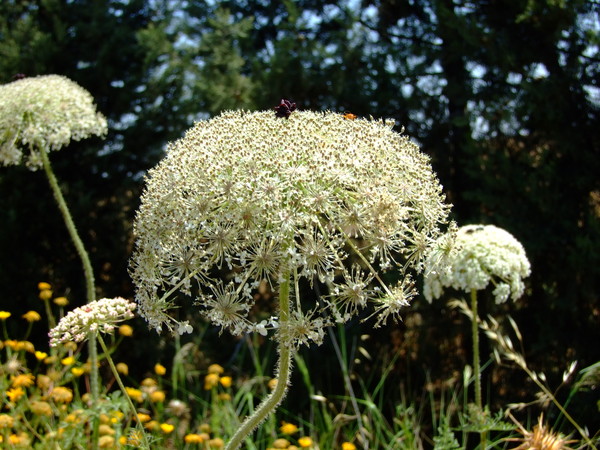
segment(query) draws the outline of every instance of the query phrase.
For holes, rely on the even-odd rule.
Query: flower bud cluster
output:
[[[0,86],[0,165],[19,165],[23,160],[28,167],[34,170],[40,168],[42,164],[39,153],[42,148],[44,151],[57,150],[69,144],[73,140],[77,141],[93,135],[104,136],[107,131],[106,118],[96,111],[93,98],[89,92],[74,82],[63,76],[55,75],[46,75],[37,77],[25,78]]]
[[[133,318],[136,304],[119,297],[115,298],[106,298],[91,302],[81,307],[75,308],[59,321],[58,325],[49,331],[50,345],[52,347],[68,342],[82,342],[92,333],[102,332],[103,333],[111,333],[120,322]]]
[[[430,255],[425,264],[426,268],[426,274],[424,286],[424,295],[430,301],[441,296],[444,288],[449,287],[467,292],[474,290],[483,290],[491,283],[494,287],[493,293],[496,303],[503,303],[510,297],[515,300],[522,296],[524,289],[523,279],[530,275],[530,265],[523,247],[519,241],[507,231],[492,225],[468,225],[459,228],[455,233],[454,247],[445,254],[446,263],[443,268],[436,267],[439,255]],[[443,236],[438,239],[440,243],[439,247],[450,248],[445,244],[441,243],[447,238]]]
[[[277,118],[273,111],[259,112],[226,112],[210,120],[199,122],[180,140],[169,145],[165,159],[150,172],[135,223],[136,246],[130,267],[141,315],[158,331],[165,325],[174,332],[183,329],[169,314],[178,292],[194,299],[202,314],[213,323],[236,334],[274,330],[276,339],[295,345],[321,341],[323,327],[334,322],[345,322],[367,307],[374,305],[379,324],[396,315],[413,295],[411,283],[400,283],[399,288],[389,289],[378,275],[390,269],[400,269],[400,279],[404,278],[403,270],[420,269],[439,234],[439,226],[447,221],[448,208],[441,187],[431,168],[428,158],[407,137],[393,131],[391,122],[362,119],[350,120],[340,114],[328,112],[291,111],[287,119]],[[279,284],[290,279],[293,285],[290,317],[282,319],[269,310],[270,320],[254,324],[250,319],[259,285],[267,282],[276,295]],[[318,289],[322,301],[299,299],[298,284]]]

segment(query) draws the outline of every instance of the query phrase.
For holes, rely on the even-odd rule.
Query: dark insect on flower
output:
[[[290,114],[296,109],[296,103],[290,101],[286,99],[281,99],[280,104],[274,108],[276,113],[276,117],[285,118],[289,118]]]
[[[20,80],[26,78],[26,75],[22,73],[18,73],[12,76],[13,80],[13,81]]]
[[[345,112],[343,116],[345,119],[352,120],[356,119],[358,117],[354,114],[349,112]]]

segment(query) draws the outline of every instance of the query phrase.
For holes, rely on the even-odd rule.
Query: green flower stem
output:
[[[40,144],[39,149],[44,169],[54,196],[70,236],[74,244],[83,266],[86,284],[87,298],[89,304],[95,300],[95,282],[91,263],[88,254],[78,233],[67,205],[51,166],[45,147]],[[90,377],[92,404],[97,406],[99,399],[99,382],[97,358],[96,337],[91,335],[88,344],[88,348],[91,366]],[[99,424],[98,417],[93,420],[93,427],[92,436],[94,448],[97,448],[97,440]]]
[[[83,266],[86,281],[87,299],[88,303],[95,301],[95,291],[94,284],[95,282],[92,268],[88,254],[80,238],[67,205],[52,169],[50,163],[47,153],[43,146],[40,146],[40,153],[44,168],[51,188],[71,238],[74,244]]]
[[[112,359],[104,341],[98,333],[97,338],[104,353],[117,383],[128,403],[130,409],[136,420],[136,426],[141,434],[142,439],[143,443],[142,448],[149,449],[150,447],[141,421],[138,415],[137,410],[128,394],[117,370]]]
[[[284,398],[287,391],[291,369],[292,350],[287,346],[278,341],[278,348],[279,356],[277,368],[277,383],[275,388],[270,395],[265,398],[251,415],[247,417],[232,437],[224,450],[235,450],[239,448],[244,440],[274,411]],[[279,316],[281,324],[285,324],[289,319],[289,311],[290,275],[288,272],[279,288]]]
[[[479,349],[478,308],[477,303],[477,290],[471,288],[471,299],[472,321],[472,332],[473,354],[473,365],[475,389],[475,402],[479,412],[483,413],[481,386],[480,356]],[[486,446],[486,434],[483,430],[480,434],[480,446],[481,450],[485,450]]]

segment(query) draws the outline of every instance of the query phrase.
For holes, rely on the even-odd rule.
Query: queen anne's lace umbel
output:
[[[50,342],[50,346],[53,347],[66,342],[81,342],[88,338],[89,334],[98,332],[107,333],[111,333],[120,322],[133,318],[136,304],[119,297],[115,298],[106,298],[91,302],[83,306],[74,309],[59,321],[58,325],[49,331]]]
[[[424,288],[424,295],[430,301],[441,296],[444,289],[449,287],[467,292],[474,290],[483,290],[491,283],[494,287],[493,294],[497,303],[503,303],[510,297],[515,300],[522,296],[524,289],[523,279],[530,275],[530,265],[523,247],[520,242],[507,231],[492,225],[466,225],[457,230],[453,248],[443,244],[439,246],[448,248],[447,252],[442,256],[432,253],[425,263],[426,273]],[[443,257],[445,261],[444,267],[438,267],[438,261]],[[439,240],[441,244],[447,237],[443,236]]]
[[[39,152],[42,148],[46,151],[56,151],[73,141],[77,141],[94,135],[103,136],[107,133],[107,123],[105,117],[96,111],[93,98],[89,92],[66,77],[57,75],[47,75],[35,77],[28,77],[0,86],[0,164],[7,166],[25,163],[30,169],[38,169],[42,165]]]
[[[135,223],[136,246],[131,271],[141,315],[159,331],[164,324],[173,331],[191,331],[188,322],[178,323],[168,315],[177,291],[194,298],[202,314],[212,322],[237,334],[253,330],[265,335],[269,329],[276,329],[276,339],[295,345],[321,341],[324,326],[334,320],[343,323],[369,305],[374,305],[378,325],[397,315],[415,293],[411,283],[400,283],[396,289],[385,286],[379,274],[385,270],[403,268],[419,269],[440,232],[438,226],[446,221],[449,209],[427,157],[408,138],[393,131],[390,122],[361,119],[347,120],[342,114],[295,111],[280,119],[272,111],[252,112],[226,112],[213,119],[199,122],[180,140],[170,145],[163,161],[150,172]],[[275,291],[286,278],[295,286],[318,287],[323,301],[319,304],[298,298],[297,288],[292,288],[288,323],[281,323],[274,311],[271,318],[255,324],[249,319],[258,285],[266,281]]]

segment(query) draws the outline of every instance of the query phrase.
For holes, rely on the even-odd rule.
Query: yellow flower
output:
[[[273,378],[268,381],[268,387],[272,390],[274,390],[277,385],[277,379],[275,378]]]
[[[52,301],[57,305],[63,307],[68,305],[69,303],[68,299],[66,297],[62,296],[63,297],[57,297]]]
[[[51,408],[50,404],[44,401],[31,401],[30,405],[30,409],[33,414],[41,416],[52,416],[53,414],[52,408]]]
[[[46,352],[36,351],[35,350],[35,355],[36,359],[40,361],[45,359],[48,355]]]
[[[130,387],[126,387],[125,389],[130,398],[131,398],[139,403],[143,402],[143,392],[138,389]]]
[[[60,386],[54,388],[51,393],[52,399],[57,403],[70,403],[73,399],[73,393],[71,389],[64,387]]]
[[[152,387],[157,386],[157,381],[152,378],[151,378],[148,377],[143,380],[142,379],[141,385],[145,387]]]
[[[20,387],[15,387],[17,388],[12,388],[5,392],[7,396],[11,402],[15,402],[19,400],[25,393],[25,391]]]
[[[81,367],[73,367],[72,369],[71,367],[71,372],[75,377],[79,377],[85,373],[85,369]]]
[[[15,350],[18,351],[24,351],[22,350],[32,353],[34,353],[35,349],[33,343],[32,343],[28,341],[17,341],[15,346]]]
[[[209,448],[223,448],[225,444],[224,443],[223,439],[219,438],[213,438],[208,441]]]
[[[133,334],[133,328],[129,325],[126,324],[119,326],[118,333],[119,331],[119,334],[125,337],[131,337]]]
[[[218,385],[219,379],[219,375],[215,373],[210,373],[205,376],[204,383],[204,389],[206,390],[210,390]]]
[[[117,363],[116,366],[117,372],[123,375],[128,375],[129,369],[128,371],[128,366],[126,363],[120,362],[121,363]]]
[[[231,387],[232,383],[232,378],[229,376],[224,376],[219,379],[220,384],[224,387],[227,388]]]
[[[68,356],[70,357],[63,358],[61,361],[62,364],[66,366],[73,365],[75,362],[75,358],[72,356]]]
[[[154,403],[164,402],[164,401],[166,397],[165,393],[162,391],[158,390],[151,393],[150,394],[150,400]]]
[[[52,379],[50,376],[42,374],[38,374],[37,377],[36,383],[37,387],[41,389],[42,390],[47,390],[51,387],[52,383]]]
[[[195,443],[200,444],[204,442],[204,439],[202,435],[196,434],[186,434],[184,438],[185,443],[190,444]]]
[[[53,294],[52,290],[48,289],[44,289],[39,292],[39,298],[44,301],[47,301],[51,299]]]
[[[21,316],[29,322],[35,322],[41,320],[41,317],[39,313],[31,310]]]
[[[301,448],[308,448],[312,446],[313,442],[311,438],[307,436],[306,436],[299,438],[298,443],[299,444]]]
[[[218,395],[218,399],[223,401],[227,401],[231,400],[231,395],[228,393],[221,393]]]
[[[40,291],[43,290],[49,290],[51,289],[51,285],[49,283],[45,282],[39,282],[38,284],[38,288]]]
[[[349,442],[343,442],[342,445],[342,450],[356,450],[356,446],[353,444]]]
[[[0,429],[9,428],[13,426],[14,421],[13,417],[7,414],[0,414]]]
[[[208,373],[211,374],[215,374],[219,375],[223,373],[224,371],[223,367],[217,364],[211,364],[208,368]]]
[[[113,435],[116,433],[114,429],[111,426],[107,424],[102,424],[99,426],[99,430],[98,430],[100,435]]]
[[[163,433],[168,434],[172,432],[174,430],[175,426],[169,423],[164,423],[160,424],[160,427],[163,432]]]
[[[211,433],[211,428],[210,424],[206,423],[202,423],[198,428],[203,434],[207,434]]]
[[[6,311],[0,311],[0,320],[5,320],[11,316],[11,313]]]
[[[25,388],[29,387],[33,385],[35,380],[35,376],[32,374],[28,373],[26,374],[22,374],[14,376],[11,376],[11,386],[15,388],[21,387],[25,387]]]
[[[98,444],[99,448],[114,448],[115,444],[115,440],[112,436],[108,435],[102,435],[98,440]]]
[[[294,424],[283,421],[281,426],[280,429],[281,433],[285,434],[287,435],[296,433],[298,431],[298,427]]]
[[[276,439],[273,443],[273,447],[277,449],[286,449],[290,446],[290,442],[287,439],[279,438],[280,439]]]
[[[137,416],[138,418],[141,423],[145,423],[151,420],[151,416],[147,414],[143,413],[138,413]]]
[[[157,375],[162,376],[166,374],[166,368],[162,365],[158,363],[154,366],[154,370]]]

